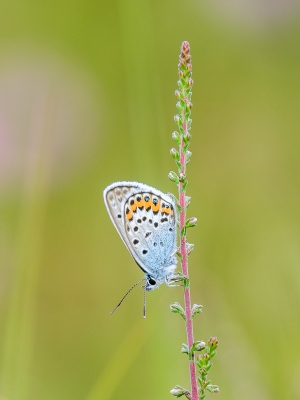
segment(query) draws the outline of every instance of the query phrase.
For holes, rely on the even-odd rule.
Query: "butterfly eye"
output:
[[[148,282],[149,284],[154,286],[155,284],[156,286],[156,282],[153,278],[149,277],[148,278]]]

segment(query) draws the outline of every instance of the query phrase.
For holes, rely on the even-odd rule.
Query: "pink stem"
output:
[[[193,345],[194,341],[193,324],[191,316],[191,303],[190,290],[189,286],[184,289],[185,314],[186,318],[186,329],[188,345],[189,350]],[[199,400],[197,383],[196,368],[194,358],[194,352],[189,362],[189,366],[191,386],[191,400]],[[182,271],[183,275],[189,278],[188,271],[188,254],[187,249],[186,236],[182,235],[180,239],[180,251],[182,256],[181,261]],[[180,225],[180,231],[182,230],[185,224],[186,218],[186,205],[185,194],[182,189],[183,183],[179,182],[179,203],[182,208],[179,219]],[[186,175],[186,164],[185,155],[183,149],[184,143],[182,139],[180,149],[180,163],[182,167],[181,173]],[[186,124],[183,124],[186,132]]]

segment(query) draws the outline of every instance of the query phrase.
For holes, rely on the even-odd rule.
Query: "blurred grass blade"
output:
[[[42,87],[37,95],[31,130],[30,142],[28,146],[27,163],[25,167],[23,196],[21,205],[17,238],[15,248],[14,277],[10,308],[7,323],[3,365],[2,386],[4,394],[10,399],[24,400],[28,399],[33,352],[33,340],[35,328],[35,318],[36,296],[39,269],[42,247],[42,235],[50,175],[49,162],[50,158],[49,143],[51,132],[49,125],[49,87]]]
[[[90,393],[84,400],[96,400],[103,399],[107,400],[111,399],[115,391],[127,373],[135,359],[139,354],[142,348],[147,341],[151,330],[149,326],[146,327],[144,320],[138,318],[136,322],[120,344],[115,350],[94,387]],[[122,368],[120,368],[120,361],[122,364]]]
[[[129,115],[130,132],[131,136],[127,151],[133,157],[135,170],[140,172],[142,165],[143,179],[147,180],[147,177],[160,177],[160,172],[166,162],[166,158],[162,157],[161,149],[165,148],[166,140],[164,133],[164,123],[163,108],[158,77],[159,59],[153,38],[155,35],[155,23],[153,6],[149,0],[138,2],[134,0],[123,1],[119,0],[118,4],[122,43],[122,52],[124,61],[127,87],[127,99]]]

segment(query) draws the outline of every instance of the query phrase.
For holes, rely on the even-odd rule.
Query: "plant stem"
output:
[[[193,323],[191,316],[191,307],[190,284],[188,287],[184,287],[185,317],[186,315],[186,328],[188,347],[191,348],[194,342]],[[189,361],[189,365],[191,388],[191,400],[198,400],[198,390],[197,383],[196,368],[194,358],[194,352],[192,352],[191,357]],[[186,243],[186,236],[181,234],[180,243],[181,263],[182,271],[183,275],[189,279],[188,270],[188,255]],[[185,194],[182,188],[183,183],[181,181],[179,184],[179,203],[182,208],[182,210],[179,216],[180,230],[181,232],[185,225],[186,219],[186,203]],[[186,175],[186,166],[185,153],[183,149],[184,145],[183,139],[181,139],[180,150],[180,162],[182,166],[182,174]],[[186,126],[184,126],[184,130],[186,131]]]
[[[179,279],[183,281],[184,295],[184,308],[176,302],[171,307],[171,311],[175,313],[179,313],[185,320],[187,339],[187,344],[183,344],[181,352],[187,354],[189,359],[189,367],[191,388],[191,392],[178,385],[177,385],[169,392],[178,398],[184,396],[191,400],[199,400],[199,390],[200,392],[200,398],[204,399],[206,390],[213,393],[217,393],[219,389],[218,385],[213,385],[207,379],[208,372],[212,366],[211,359],[216,353],[216,349],[218,345],[218,340],[214,337],[210,338],[207,346],[204,341],[194,341],[193,324],[194,314],[200,314],[202,309],[201,305],[195,304],[191,307],[190,281],[188,271],[188,257],[194,246],[190,244],[186,241],[187,228],[194,227],[197,223],[196,217],[186,219],[186,211],[190,201],[190,198],[186,196],[187,181],[186,168],[192,154],[188,149],[191,136],[189,132],[192,121],[190,118],[192,106],[191,102],[193,81],[192,78],[192,68],[190,50],[190,46],[188,42],[184,41],[181,47],[181,52],[179,57],[178,72],[179,76],[178,89],[174,92],[178,100],[176,106],[179,112],[174,118],[179,128],[179,132],[175,131],[172,135],[173,140],[178,144],[179,152],[173,147],[170,152],[178,168],[178,175],[172,171],[168,175],[169,179],[177,184],[179,194],[179,198],[177,204],[179,220],[180,236],[180,248],[178,255],[180,254],[182,273],[178,273]],[[195,359],[195,351],[203,351],[204,349],[205,353],[200,355]],[[198,379],[196,373],[196,363],[199,368],[199,374]],[[196,384],[199,380],[200,388]]]
[[[186,232],[183,234],[186,221],[186,214],[187,202],[185,194],[187,181],[186,180],[187,148],[186,144],[189,140],[190,136],[189,131],[189,117],[192,104],[190,103],[191,97],[191,87],[193,83],[191,79],[191,64],[190,47],[188,42],[182,42],[179,66],[179,75],[181,83],[179,85],[181,105],[180,108],[180,118],[181,126],[179,126],[181,132],[179,148],[179,172],[180,180],[178,185],[179,197],[179,203],[181,210],[179,215],[180,237],[180,247],[182,272],[187,280],[187,284],[184,284],[184,293],[185,311],[186,321],[185,319],[187,338],[188,348],[191,349],[194,342],[193,323],[191,305],[191,300],[189,279],[188,270],[188,251],[186,237]],[[189,359],[189,367],[191,387],[191,400],[199,400],[195,361],[194,356],[194,352],[191,352]]]

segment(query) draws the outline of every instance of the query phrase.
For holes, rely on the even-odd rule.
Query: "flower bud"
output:
[[[174,148],[173,147],[170,151],[171,156],[176,160],[179,160],[179,155],[178,151]]]
[[[191,152],[187,150],[186,152],[186,156],[185,159],[186,163],[189,163],[191,158],[192,152]]]
[[[172,394],[177,397],[179,397],[183,395],[182,390],[181,390],[177,388],[173,388],[170,392]]]
[[[186,228],[191,227],[192,227],[196,226],[197,222],[197,218],[196,217],[192,217],[188,219],[185,224]]]
[[[176,131],[175,130],[172,134],[172,139],[178,144],[180,144],[180,134]]]
[[[182,104],[179,100],[176,104],[176,108],[180,111],[182,110]]]
[[[190,395],[189,391],[188,391],[182,387],[178,385],[177,385],[169,392],[172,394],[176,397],[178,398],[185,395],[186,396],[190,396]]]
[[[214,393],[218,393],[220,391],[218,386],[216,385],[210,385],[210,384],[206,386],[206,388],[209,392]]]
[[[218,344],[218,341],[217,337],[211,337],[208,342],[208,345],[213,349],[217,348]]]
[[[186,178],[186,174],[182,173],[180,173],[179,176],[179,180],[180,182],[184,182],[184,181]]]
[[[168,177],[169,179],[177,184],[179,183],[179,178],[177,174],[173,171],[171,171],[168,175]]]
[[[189,349],[187,345],[186,344],[182,344],[181,353],[185,354],[189,354]]]
[[[206,345],[207,344],[203,341],[198,341],[194,343],[193,346],[193,350],[196,351],[200,351],[204,349]]]
[[[184,310],[182,306],[177,302],[173,303],[175,304],[170,305],[170,308],[171,312],[176,313],[184,314]]]
[[[191,135],[188,131],[186,134],[185,132],[184,138],[185,142],[189,141],[191,137]]]
[[[202,307],[202,305],[194,304],[192,308],[192,318],[197,314],[203,313],[202,312],[203,305]]]

